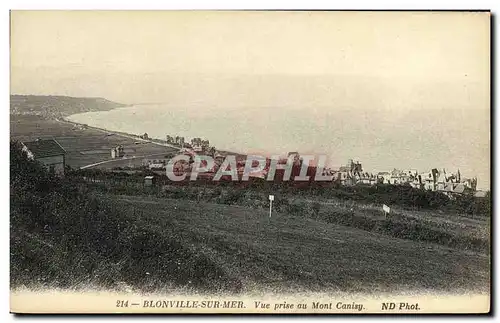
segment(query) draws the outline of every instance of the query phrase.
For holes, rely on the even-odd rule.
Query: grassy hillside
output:
[[[146,220],[152,225],[165,230],[174,230],[186,244],[192,245],[202,255],[206,255],[234,279],[241,282],[243,290],[267,286],[275,291],[290,290],[336,290],[352,292],[362,292],[429,289],[442,290],[485,289],[488,283],[488,255],[449,248],[437,244],[392,238],[386,235],[369,232],[348,226],[338,225],[319,219],[309,218],[284,211],[275,213],[269,219],[267,210],[256,210],[248,207],[220,205],[209,203],[193,203],[177,200],[126,196],[114,198],[115,207],[123,212],[138,212],[141,219]]]
[[[183,199],[195,202],[205,202],[230,205],[236,205],[253,209],[267,210],[269,206],[268,195],[275,194],[274,209],[279,212],[323,222],[352,227],[401,239],[434,243],[445,246],[488,253],[490,245],[490,214],[470,214],[458,211],[448,204],[442,209],[414,209],[390,204],[392,209],[390,216],[385,216],[382,211],[381,203],[370,203],[371,199],[346,200],[336,197],[331,188],[325,187],[322,195],[318,196],[314,190],[296,188],[293,190],[277,186],[257,189],[250,186],[240,187],[232,183],[218,183],[220,184],[188,182],[183,185],[179,182],[147,188],[143,187],[144,174],[109,173],[98,170],[84,170],[77,173],[97,180],[94,189],[103,193],[115,195],[154,196],[161,198]],[[389,201],[391,196],[386,197]]]
[[[131,285],[146,290],[152,286],[191,286],[198,290],[210,290],[231,289],[227,284],[231,282],[221,270],[207,257],[195,253],[176,236],[174,232],[150,226],[147,221],[141,221],[128,213],[121,213],[109,204],[93,196],[86,187],[76,184],[69,179],[60,179],[49,176],[42,166],[27,159],[17,144],[11,142],[10,196],[11,204],[10,225],[11,247],[10,245],[11,286],[78,288],[92,286],[111,289],[119,289],[123,286]],[[151,271],[151,277],[145,270]]]
[[[103,98],[82,98],[62,96],[50,96],[28,95],[10,95],[10,113],[16,115],[23,114],[37,115],[45,117],[63,117],[78,113],[97,111],[105,111],[120,107],[127,106],[124,104],[118,103],[107,100]]]
[[[146,291],[179,289],[216,292],[283,291],[328,291],[371,292],[425,289],[456,291],[472,290],[485,291],[489,288],[489,254],[435,244],[402,239],[334,223],[323,218],[298,215],[286,209],[276,212],[269,219],[267,209],[241,206],[191,201],[183,198],[172,199],[155,197],[118,195],[103,193],[68,178],[61,180],[50,177],[35,163],[31,162],[13,145],[11,151],[11,282],[13,287],[24,285],[32,287],[46,286],[71,288],[98,286],[110,289],[127,289]]]

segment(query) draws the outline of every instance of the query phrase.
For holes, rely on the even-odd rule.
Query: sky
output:
[[[483,183],[489,183],[490,137],[489,117],[490,97],[490,17],[488,13],[416,12],[246,12],[78,11],[12,11],[11,16],[11,94],[53,94],[75,96],[98,96],[129,104],[159,102],[210,116],[219,115],[221,119],[247,108],[271,109],[283,112],[283,120],[272,124],[285,132],[289,126],[300,127],[301,114],[308,114],[307,135],[318,139],[326,126],[324,121],[337,115],[343,119],[335,123],[338,140],[356,143],[355,152],[375,167],[383,167],[384,161],[379,155],[396,147],[402,152],[418,145],[419,155],[431,166],[439,148],[440,162],[448,155],[452,165],[479,173]],[[258,129],[259,119],[246,116],[247,120],[234,120],[230,122],[252,122]],[[318,143],[310,149],[328,150],[330,146]],[[403,157],[412,160],[412,153]],[[383,125],[377,129],[372,123]],[[296,120],[283,122],[288,117]],[[350,146],[345,143],[336,148]]]

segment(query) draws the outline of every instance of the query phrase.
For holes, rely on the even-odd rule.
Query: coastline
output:
[[[139,135],[107,129],[89,125],[67,119],[73,115],[69,116],[60,118],[54,118],[58,122],[62,122],[76,126],[84,127],[103,132],[107,134],[111,134],[119,136],[126,138],[132,139],[161,146],[177,149],[181,149],[180,147],[165,143],[157,141],[162,139],[157,138],[145,139],[140,137]]]
[[[126,138],[132,139],[137,141],[141,141],[145,143],[149,143],[165,147],[173,148],[179,150],[183,148],[181,147],[167,143],[162,139],[153,137],[149,139],[145,139],[136,134],[134,134],[127,132],[108,129],[70,120],[68,118],[82,113],[77,113],[66,116],[53,118],[58,122],[62,122],[76,126],[84,127],[102,132],[107,134],[111,134]],[[224,156],[230,155],[234,155],[241,158],[242,157],[246,158],[248,154],[240,151],[232,151],[224,149],[216,149],[218,153]],[[119,109],[128,108],[135,106],[133,105],[127,105],[122,107],[117,107],[108,111]],[[263,156],[267,158],[270,158],[270,156]],[[100,112],[98,111],[88,111],[91,112]],[[89,113],[87,112],[81,112],[84,113]]]

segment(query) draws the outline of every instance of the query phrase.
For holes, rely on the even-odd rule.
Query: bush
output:
[[[440,228],[436,228],[434,224],[427,223],[418,219],[412,220],[398,216],[395,212],[390,218],[385,218],[379,219],[361,214],[350,210],[337,210],[339,211],[325,213],[320,215],[320,219],[328,223],[354,227],[365,231],[374,232],[402,239],[435,243],[452,247],[468,249],[479,251],[489,251],[489,241],[473,237],[460,235],[454,235]],[[306,212],[303,205],[296,214],[305,216]]]
[[[217,199],[217,203],[226,204],[230,205],[237,204],[242,201],[245,193],[243,190],[228,190],[226,191],[222,191],[220,196]]]
[[[298,216],[302,216],[315,219],[318,218],[321,207],[321,204],[316,202],[311,203],[305,202],[293,202],[288,204],[287,203],[285,210],[288,214]]]

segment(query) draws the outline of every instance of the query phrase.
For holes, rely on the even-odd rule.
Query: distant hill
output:
[[[10,114],[21,115],[37,115],[50,118],[67,116],[78,113],[98,111],[106,111],[121,107],[125,107],[127,105],[110,101],[103,98],[83,98],[63,96],[51,96],[29,95],[10,95]]]

